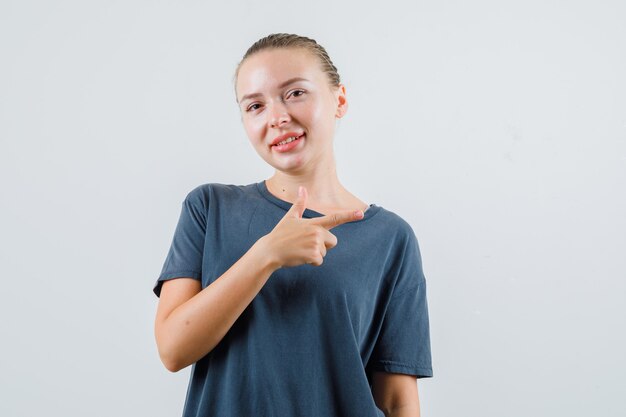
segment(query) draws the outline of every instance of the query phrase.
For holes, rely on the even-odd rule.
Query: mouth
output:
[[[289,150],[296,146],[296,145],[301,139],[305,137],[305,133],[303,133],[299,136],[293,136],[286,139],[274,145],[271,145],[271,148],[276,149],[274,150],[280,151]]]

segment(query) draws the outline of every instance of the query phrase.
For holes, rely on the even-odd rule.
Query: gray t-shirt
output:
[[[343,224],[329,230],[337,237],[338,244],[328,251],[321,266],[307,265],[277,269],[217,346],[192,366],[183,416],[254,417],[384,417],[384,413],[375,405],[371,390],[373,370],[413,375],[419,378],[432,376],[426,285],[417,238],[409,224],[396,214],[371,203],[363,219]],[[198,186],[186,195],[172,242],[161,273],[152,291],[159,297],[162,281],[182,277],[200,280],[204,289],[225,272],[261,237],[270,233],[292,204],[273,196],[262,181],[246,185],[209,183]],[[303,218],[320,217],[321,213],[306,208]]]

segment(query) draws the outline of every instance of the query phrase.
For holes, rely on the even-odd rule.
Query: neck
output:
[[[296,174],[292,174],[280,171],[276,171],[272,177],[265,181],[269,190],[275,195],[284,200],[292,202],[296,200],[299,186],[306,187],[308,196],[307,199],[308,204],[326,207],[341,206],[345,199],[347,191],[340,182],[335,169],[315,172],[300,175]]]

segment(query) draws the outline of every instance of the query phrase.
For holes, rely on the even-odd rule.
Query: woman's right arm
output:
[[[280,268],[297,266],[306,263],[316,266],[321,265],[328,249],[336,247],[337,239],[329,230],[341,224],[362,219],[363,213],[349,210],[311,219],[301,218],[306,206],[307,193],[305,188],[301,195],[270,233],[258,239],[246,253],[223,274],[203,290],[199,281],[192,278],[178,278],[165,281],[162,285],[155,323],[155,335],[160,358],[167,369],[174,373],[197,361],[208,353],[217,345],[262,288],[274,271]]]
[[[208,286],[202,290],[200,281],[190,278],[178,278],[165,281],[162,285],[155,323],[155,337],[161,361],[169,371],[176,372],[199,360],[217,345],[261,289],[274,271],[279,268],[269,255],[265,244],[266,236],[260,239],[235,263],[222,275]]]

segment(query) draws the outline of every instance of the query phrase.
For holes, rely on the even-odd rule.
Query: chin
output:
[[[268,162],[271,166],[277,170],[285,172],[296,172],[302,169],[305,165],[302,157],[300,156],[289,158],[289,160],[281,161],[279,162],[275,160],[269,161]]]

